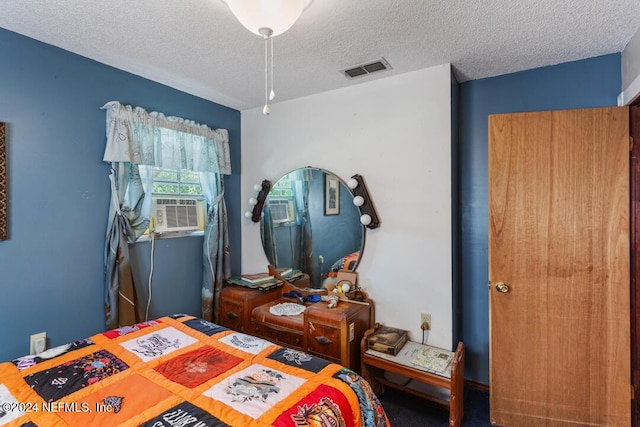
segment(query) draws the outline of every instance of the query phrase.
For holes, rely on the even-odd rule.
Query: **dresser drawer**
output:
[[[245,333],[251,333],[251,312],[254,307],[264,304],[275,299],[279,298],[281,290],[279,288],[275,288],[265,291],[261,291],[256,289],[246,288],[239,286],[232,285],[222,289],[220,296],[220,302],[219,323],[223,326]]]
[[[220,321],[221,325],[237,331],[247,332],[243,330],[243,323],[244,311],[243,304],[238,302],[223,299],[220,304]]]
[[[304,314],[292,316],[279,316],[271,313],[271,307],[285,302],[289,303],[293,301],[286,298],[281,298],[254,308],[251,314],[252,328],[252,334],[274,342],[280,345],[287,346],[301,350],[303,349],[304,333]]]
[[[345,366],[355,371],[359,371],[360,363],[360,341],[365,330],[370,327],[373,316],[373,310],[371,304],[360,304],[341,301],[335,308],[330,308],[324,303],[317,303],[308,308],[305,315],[305,349],[309,352]]]
[[[309,322],[308,325],[307,350],[320,356],[339,363],[341,362],[342,334],[340,328]]]
[[[254,322],[254,327],[253,334],[255,335],[271,341],[277,344],[301,350],[303,349],[303,332],[277,328],[272,325]]]

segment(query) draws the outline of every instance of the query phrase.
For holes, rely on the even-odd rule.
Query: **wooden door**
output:
[[[490,410],[492,423],[504,426],[630,426],[630,388],[629,263],[629,131],[628,108],[611,108],[497,115],[489,117],[489,264],[490,286]],[[509,289],[502,287],[503,293],[497,289],[498,282],[504,282]]]
[[[630,297],[631,317],[631,372],[632,384],[636,390],[640,390],[640,281],[640,143],[640,99],[637,104],[630,106],[630,124],[631,136],[635,142],[631,151],[630,168],[630,188],[631,210],[630,214],[631,232],[631,293]],[[635,427],[640,426],[640,407],[637,397],[632,402],[631,413],[632,421],[631,425]]]

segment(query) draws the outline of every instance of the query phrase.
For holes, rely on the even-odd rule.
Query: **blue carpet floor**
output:
[[[448,426],[449,413],[447,409],[431,404],[427,401],[388,387],[379,397],[390,421],[392,427],[444,427]],[[489,419],[489,393],[475,388],[466,387],[464,398],[464,415],[462,427],[484,427],[491,426]]]

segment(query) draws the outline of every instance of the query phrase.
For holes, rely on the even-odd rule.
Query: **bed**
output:
[[[390,426],[381,404],[367,382],[351,370],[299,351],[281,347],[265,340],[231,330],[192,316],[174,315],[109,331],[40,353],[0,364],[0,426],[48,427],[67,426],[178,426],[182,427],[225,426],[311,426],[315,427]]]

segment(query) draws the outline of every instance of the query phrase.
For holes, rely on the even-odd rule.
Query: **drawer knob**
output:
[[[239,316],[235,313],[231,311],[227,313],[227,317],[231,319],[237,319]]]
[[[330,339],[324,336],[318,336],[314,338],[321,344],[324,345],[328,345],[333,343]]]

